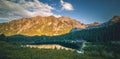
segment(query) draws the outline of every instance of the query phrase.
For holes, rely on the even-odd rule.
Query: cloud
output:
[[[71,6],[73,5],[67,2],[62,1],[64,0],[60,0],[60,2],[62,6],[62,10],[68,10],[69,11],[74,10],[73,6]]]
[[[61,16],[59,15],[52,14],[54,13],[52,11],[56,9],[47,4],[45,4],[37,0],[26,0],[28,1],[24,0],[8,0],[10,1],[6,0],[0,0],[0,17],[1,19],[5,19],[5,17],[7,21],[8,19],[11,20],[20,18],[25,17],[31,17],[40,15],[41,16],[48,16],[53,15],[57,17]]]

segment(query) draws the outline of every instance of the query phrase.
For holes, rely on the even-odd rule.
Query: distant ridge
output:
[[[109,21],[111,21],[115,22],[120,20],[120,16],[115,16]]]

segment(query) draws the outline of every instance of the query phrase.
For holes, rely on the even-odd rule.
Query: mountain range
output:
[[[48,16],[44,17],[40,16],[35,16],[37,17],[26,18],[22,18],[17,20],[13,20],[9,22],[4,23],[0,23],[0,34],[3,34],[7,36],[16,35],[20,35],[33,36],[37,35],[39,36],[43,35],[50,36],[54,36],[68,33],[72,31],[79,31],[83,29],[97,28],[102,27],[108,26],[113,24],[119,21],[120,17],[120,16],[115,16],[110,20],[106,22],[101,24],[97,22],[95,22],[91,24],[84,24],[79,22],[79,21],[72,19],[68,17],[63,16],[58,18],[57,18],[53,16]]]
[[[37,17],[26,18],[22,18],[17,20],[13,20],[9,22],[3,23],[0,24],[0,32],[1,34],[5,34],[6,36],[17,35],[17,34],[31,36],[37,35],[39,36],[43,35],[50,36],[60,35],[62,34],[69,33],[72,28],[86,28],[88,25],[81,23],[79,21],[72,19],[68,17],[63,16],[58,18],[57,18],[53,16],[48,16],[44,17],[40,16],[35,16]]]

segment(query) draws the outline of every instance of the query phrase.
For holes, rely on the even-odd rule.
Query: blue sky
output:
[[[6,0],[1,0],[0,3],[0,22],[3,22],[7,20],[11,20],[24,17],[29,17],[41,15],[46,16],[53,15],[57,17],[62,16],[67,16],[73,19],[75,19],[83,23],[87,23],[100,22],[105,22],[112,18],[112,17],[116,15],[120,15],[120,0],[8,0],[10,1]],[[5,13],[7,14],[4,14]]]

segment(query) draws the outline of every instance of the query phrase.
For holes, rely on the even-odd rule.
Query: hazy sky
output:
[[[63,16],[67,16],[73,19],[75,19],[83,23],[101,22],[103,22],[107,21],[112,18],[112,17],[116,15],[120,15],[120,0],[0,0],[0,22],[4,22],[20,18],[25,17],[32,17],[40,15],[42,16],[46,16],[53,15],[57,17]]]

